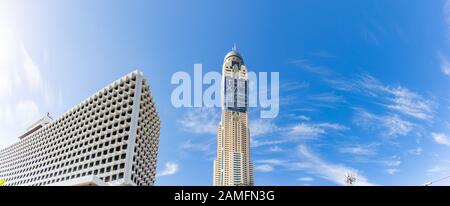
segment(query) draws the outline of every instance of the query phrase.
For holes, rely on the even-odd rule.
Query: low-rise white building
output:
[[[154,185],[155,179],[160,127],[160,120],[147,82],[140,71],[134,71],[109,85],[85,100],[55,120],[45,117],[34,124],[21,136],[18,142],[0,151],[0,178],[5,180],[4,186],[29,185],[37,186],[46,185],[135,185],[139,186]]]

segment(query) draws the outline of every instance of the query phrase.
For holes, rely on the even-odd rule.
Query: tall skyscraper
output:
[[[254,185],[253,172],[253,165],[250,159],[250,133],[248,125],[248,77],[247,70],[242,57],[236,50],[235,45],[232,50],[225,57],[222,70],[222,100],[221,98],[222,109],[221,120],[218,127],[218,135],[217,158],[214,162],[214,175],[213,184],[216,186],[249,186]]]
[[[21,136],[18,142],[0,151],[0,180],[5,180],[4,185],[10,186],[21,185],[30,185],[34,186],[49,185],[134,185],[142,186],[153,185],[155,179],[160,127],[160,119],[148,85],[141,72],[135,71],[117,80],[85,100],[58,118],[54,120],[47,116],[35,123]]]

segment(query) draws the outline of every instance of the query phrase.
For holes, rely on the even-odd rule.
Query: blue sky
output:
[[[374,1],[266,1],[229,1],[220,3],[208,1],[80,1],[1,1],[0,10],[0,148],[17,142],[17,136],[32,122],[47,112],[57,117],[109,83],[135,69],[141,70],[149,81],[162,121],[159,152],[157,185],[212,185],[212,162],[215,157],[216,130],[221,110],[206,108],[174,108],[169,98],[176,85],[170,85],[170,78],[176,71],[185,71],[193,75],[193,64],[202,63],[204,72],[221,70],[223,58],[235,41],[250,71],[259,72],[280,72],[280,113],[276,119],[259,119],[259,108],[252,108],[250,113],[252,144],[252,158],[255,164],[255,180],[257,185],[341,185],[346,171],[357,173],[359,184],[376,185],[418,185],[450,174],[450,1]],[[199,127],[194,128],[186,123],[196,123]],[[450,180],[439,183],[449,185]]]

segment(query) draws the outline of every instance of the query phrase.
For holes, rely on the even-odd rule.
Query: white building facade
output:
[[[148,186],[154,184],[155,180],[160,128],[160,119],[147,82],[142,73],[138,71],[134,71],[107,86],[68,111],[60,117],[54,120],[44,117],[27,130],[18,142],[0,151],[0,178],[5,180],[4,186],[28,185],[33,186],[56,185],[112,185]]]
[[[248,125],[248,72],[241,55],[233,48],[225,57],[222,70],[222,111],[221,120],[218,127],[217,158],[214,162],[214,166],[213,185],[218,186],[250,186],[254,185],[253,164],[250,158],[250,131]]]

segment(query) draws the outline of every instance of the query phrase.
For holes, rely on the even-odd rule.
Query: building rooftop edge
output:
[[[62,114],[60,115],[51,122],[50,123],[59,121],[62,117],[63,118],[71,112],[77,109],[83,104],[90,100],[92,98],[109,88],[113,85],[127,78],[129,78],[134,74],[143,78],[144,78],[143,72],[137,69],[136,69],[127,74],[115,80],[88,97],[83,100],[79,103],[69,109]],[[28,140],[25,137],[30,135],[35,132],[32,132],[28,134],[27,135],[25,131],[25,134],[22,134],[20,140],[12,144],[5,147],[0,147],[0,152],[2,152],[22,142]],[[47,124],[38,129],[39,130],[46,127],[51,124]],[[156,103],[154,103],[155,105],[156,107]],[[155,112],[159,113],[158,111]]]

